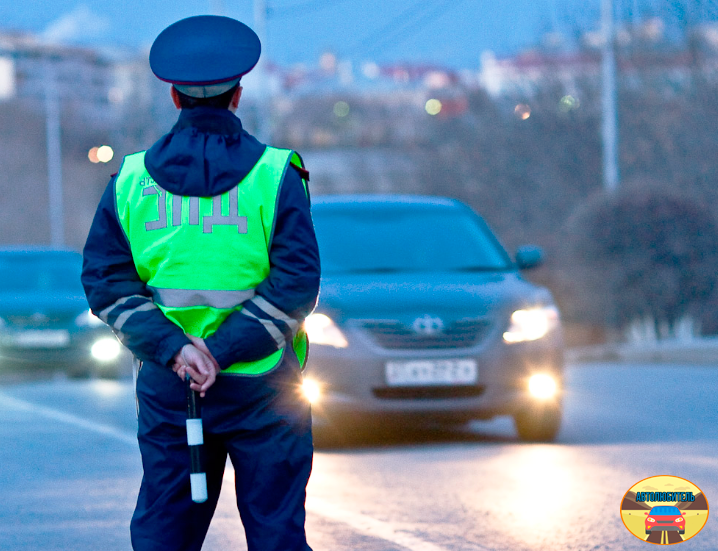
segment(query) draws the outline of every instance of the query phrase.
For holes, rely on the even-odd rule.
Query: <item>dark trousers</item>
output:
[[[286,357],[277,368],[261,376],[222,375],[201,401],[204,430],[205,463],[208,483],[208,501],[202,504],[192,503],[190,487],[190,461],[185,429],[186,403],[184,382],[170,369],[146,362],[138,375],[139,429],[138,436],[144,471],[138,502],[131,523],[132,546],[135,551],[200,551],[219,497],[227,455],[234,466],[238,510],[245,529],[249,551],[311,551],[305,536],[305,489],[310,474],[313,454],[310,407],[300,394],[301,375],[295,357]]]

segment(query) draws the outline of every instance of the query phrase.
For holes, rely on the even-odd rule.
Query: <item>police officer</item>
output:
[[[312,460],[310,407],[300,394],[301,373],[308,346],[301,322],[315,306],[320,276],[318,251],[311,218],[306,172],[296,152],[265,146],[245,131],[235,113],[242,91],[239,79],[256,65],[261,51],[258,37],[248,26],[227,17],[197,16],[172,24],[158,36],[150,52],[150,67],[157,77],[172,84],[171,98],[181,111],[176,125],[148,150],[126,156],[118,173],[113,176],[99,204],[84,250],[83,283],[92,311],[105,321],[141,363],[136,385],[139,421],[138,435],[144,474],[130,530],[134,550],[200,550],[216,506],[227,456],[233,462],[238,506],[250,551],[309,551],[305,535],[305,492]],[[185,371],[193,377],[192,387],[201,393],[209,500],[202,504],[193,503],[190,496],[190,461],[185,431],[186,407],[183,378]]]

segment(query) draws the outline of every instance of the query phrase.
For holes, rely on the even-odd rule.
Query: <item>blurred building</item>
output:
[[[95,49],[44,43],[36,34],[3,32],[0,36],[0,99],[43,99],[48,87],[48,82],[53,80],[58,94],[63,101],[82,104],[87,114],[94,118],[111,116],[113,105],[121,101],[123,92],[116,84],[115,64],[112,58]]]
[[[140,127],[152,129],[150,137],[155,137],[154,130],[174,115],[171,103],[167,101],[167,86],[157,80],[150,71],[147,52],[106,47],[97,48],[51,43],[46,41],[39,35],[23,32],[0,31],[0,101],[19,101],[42,102],[48,92],[56,94],[66,119],[75,119],[96,128],[116,128],[123,125],[131,118],[140,119]],[[143,140],[144,131],[130,128],[126,131],[118,131],[118,139],[127,137]]]
[[[621,25],[617,30],[615,39],[618,73],[625,86],[639,87],[649,84],[670,93],[684,88],[690,84],[692,77],[698,74],[705,78],[714,79],[718,78],[718,24],[704,24],[687,29],[680,40],[666,33],[666,26],[659,18],[652,18],[635,25]],[[581,33],[578,40],[573,42],[553,32],[537,47],[514,56],[498,57],[491,52],[485,52],[481,58],[480,84],[492,97],[517,96],[530,97],[552,85],[562,86],[567,94],[580,92],[582,88],[600,86],[602,57],[603,35],[598,31]]]

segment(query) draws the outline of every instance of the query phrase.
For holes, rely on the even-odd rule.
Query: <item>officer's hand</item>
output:
[[[190,386],[192,390],[200,392],[200,396],[204,397],[206,392],[215,382],[218,370],[215,369],[215,365],[209,357],[193,345],[187,343],[174,358],[173,369],[183,380],[187,372],[192,379]]]
[[[188,334],[187,336],[195,347],[197,348],[207,356],[208,356],[213,363],[217,373],[219,373],[221,370],[219,365],[209,350],[204,340],[204,339]]]

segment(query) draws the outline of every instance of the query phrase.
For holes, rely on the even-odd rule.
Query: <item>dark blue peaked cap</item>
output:
[[[209,15],[186,18],[175,23],[163,30],[154,42],[150,51],[149,59],[151,69],[158,78],[169,83],[191,87],[198,87],[214,85],[236,81],[254,68],[260,58],[261,46],[258,36],[251,28],[237,20],[228,17]]]

